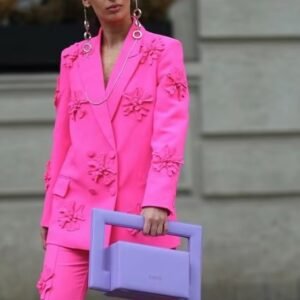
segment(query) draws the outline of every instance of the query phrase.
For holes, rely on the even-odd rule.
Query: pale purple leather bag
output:
[[[142,244],[119,241],[104,249],[104,230],[105,224],[109,224],[119,226],[137,229],[143,229],[144,217],[140,215],[131,214],[94,208],[92,213],[91,242],[89,261],[89,269],[88,288],[102,291],[105,295],[110,296],[136,300],[184,299],[197,300],[201,300],[202,238],[202,226],[174,221],[168,221],[168,234],[189,238],[189,252],[158,247],[150,246]]]

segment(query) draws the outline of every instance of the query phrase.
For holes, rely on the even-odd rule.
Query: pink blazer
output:
[[[40,225],[48,228],[47,242],[80,249],[89,249],[91,211],[94,207],[136,214],[140,214],[142,207],[151,206],[168,209],[168,220],[176,220],[176,192],[181,168],[184,162],[184,152],[189,120],[189,93],[182,46],[179,40],[150,32],[142,26],[143,37],[137,41],[133,39],[132,32],[136,29],[134,23],[129,31],[106,88],[104,84],[100,48],[102,29],[91,40],[93,51],[87,55],[81,50],[84,40],[74,43],[61,52],[60,68],[54,100],[54,105],[56,114],[51,155],[46,165],[45,176],[45,196]],[[180,238],[169,235],[155,237],[147,236],[135,230],[107,225],[105,235],[105,246],[120,240],[170,248],[180,246]]]

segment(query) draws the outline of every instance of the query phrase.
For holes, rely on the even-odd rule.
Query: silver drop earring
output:
[[[140,30],[141,26],[141,22],[140,24],[139,20],[142,15],[142,11],[138,6],[138,0],[135,0],[135,9],[133,11],[133,16],[135,24],[137,28],[132,34],[134,39],[140,39],[142,36],[142,31]]]
[[[83,43],[82,50],[84,54],[85,54],[89,53],[92,49],[92,45],[90,41],[92,37],[91,33],[90,32],[90,24],[88,20],[87,11],[87,9],[84,5],[84,26],[85,30],[84,35],[85,42]]]

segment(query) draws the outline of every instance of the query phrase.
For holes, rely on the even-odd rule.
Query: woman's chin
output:
[[[108,22],[113,22],[111,23],[117,22],[121,22],[119,21],[125,20],[126,17],[121,13],[117,13],[115,14],[111,14],[106,16],[107,23]]]

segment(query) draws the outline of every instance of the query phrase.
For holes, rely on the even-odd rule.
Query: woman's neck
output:
[[[107,48],[112,48],[117,45],[123,42],[123,41],[126,37],[130,27],[132,23],[132,20],[130,16],[129,17],[125,19],[118,23],[106,23],[102,22],[101,24],[103,31],[103,45]]]

